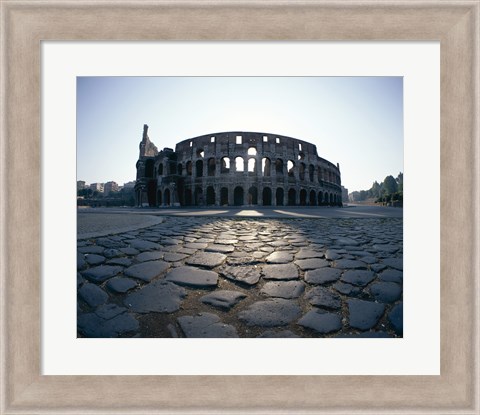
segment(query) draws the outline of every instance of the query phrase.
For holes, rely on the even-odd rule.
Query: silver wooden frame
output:
[[[0,245],[1,297],[1,414],[87,413],[326,413],[479,414],[479,160],[479,0],[463,1],[284,1],[154,1],[137,0],[87,1],[0,0],[1,22],[1,82],[0,201],[1,235]],[[441,49],[441,376],[56,376],[40,376],[40,231],[41,178],[40,173],[40,44],[42,40],[440,40]]]

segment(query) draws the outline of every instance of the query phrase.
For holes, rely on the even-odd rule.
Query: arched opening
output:
[[[237,186],[234,190],[234,205],[236,206],[240,206],[244,204],[244,191],[242,187],[241,186]]]
[[[183,168],[181,163],[180,162],[177,166],[177,173],[178,175],[182,175],[182,172]]]
[[[187,206],[191,206],[192,204],[192,193],[191,189],[186,189],[185,192],[185,205]]]
[[[334,203],[334,195],[332,194],[330,194],[330,204],[333,205]]]
[[[272,202],[272,192],[270,188],[269,187],[265,187],[263,190],[262,194],[263,204],[265,206],[271,206]]]
[[[202,177],[203,175],[203,161],[201,160],[197,160],[196,165],[196,177]]]
[[[206,192],[206,204],[210,206],[213,205],[215,205],[215,191],[213,187],[214,186],[208,186]]]
[[[329,196],[328,192],[325,192],[324,195],[324,199],[323,203],[324,205],[328,205],[329,203]]]
[[[221,160],[221,173],[229,173],[230,169],[230,159],[227,157],[223,157]]]
[[[277,175],[283,175],[283,160],[279,159],[277,159],[275,163],[275,170]]]
[[[162,194],[161,190],[158,190],[157,193],[157,206],[162,206]]]
[[[149,178],[153,178],[154,176],[154,161],[151,159],[150,159],[146,161],[145,168],[145,177]]]
[[[310,182],[314,182],[314,167],[311,163],[309,166],[309,180]]]
[[[200,206],[201,206],[204,204],[203,191],[201,187],[197,186],[195,189],[194,197],[195,199],[195,205]]]
[[[207,169],[208,171],[208,176],[215,176],[215,170],[216,166],[215,159],[213,158],[209,158],[208,161]]]
[[[238,172],[244,172],[244,159],[241,157],[239,156],[235,158],[235,170]]]
[[[276,189],[276,205],[279,206],[283,206],[284,204],[284,192],[283,188],[280,187]]]
[[[158,175],[161,176],[164,174],[163,171],[163,165],[161,162],[158,167]]]
[[[271,162],[269,158],[263,158],[262,161],[262,172],[263,176],[269,177],[271,174]]]
[[[170,204],[170,190],[167,188],[164,192],[164,204],[167,206],[171,205]]]
[[[288,160],[287,165],[287,171],[288,177],[294,177],[294,170],[295,164],[292,160]]]
[[[296,203],[296,193],[295,189],[291,188],[288,192],[288,205],[290,206],[294,206]]]
[[[222,187],[220,191],[220,205],[223,206],[227,206],[228,204],[228,188],[224,187]]]
[[[302,152],[301,151],[298,155],[298,160],[304,160],[305,156],[306,155]]]
[[[323,193],[320,191],[319,190],[318,197],[318,204],[319,206],[322,205],[323,201]]]
[[[300,205],[302,206],[306,206],[307,198],[307,191],[305,189],[301,189],[300,192]]]
[[[204,156],[204,150],[202,149],[198,149],[196,153],[197,157],[199,157],[203,158]]]
[[[258,192],[257,187],[253,186],[249,188],[248,193],[248,197],[247,195],[249,205],[257,205],[258,203]]]
[[[256,160],[257,159],[252,158],[248,159],[248,172],[256,172]]]
[[[309,199],[309,203],[311,206],[315,206],[316,204],[316,195],[314,190],[311,190],[310,192]]]
[[[255,147],[249,147],[247,153],[249,155],[253,155],[253,156],[257,155],[257,151]]]
[[[186,171],[188,176],[192,176],[192,162],[190,161],[189,160],[186,164]]]
[[[306,167],[305,163],[300,163],[299,168],[299,179],[303,181],[305,180],[305,171]]]

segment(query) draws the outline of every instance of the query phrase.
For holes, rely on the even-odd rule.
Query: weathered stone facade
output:
[[[175,149],[165,148],[159,152],[148,136],[148,126],[144,125],[143,137],[140,146],[140,155],[136,165],[137,171],[135,190],[137,206],[240,206],[245,205],[288,206],[341,205],[342,201],[341,179],[339,166],[319,157],[315,145],[299,139],[274,134],[254,132],[226,132],[204,135],[179,142]]]

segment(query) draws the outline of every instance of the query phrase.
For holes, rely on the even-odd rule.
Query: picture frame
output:
[[[478,125],[479,77],[478,58],[480,1],[426,2],[419,1],[395,2],[373,1],[366,2],[320,1],[298,2],[271,1],[209,2],[204,1],[172,2],[117,1],[113,2],[46,2],[1,0],[2,33],[1,96],[1,215],[1,364],[2,392],[1,413],[297,413],[450,413],[479,414],[479,258],[478,254],[479,230],[479,146]],[[41,376],[41,369],[41,147],[41,44],[43,40],[347,40],[389,40],[440,41],[441,57],[441,376]]]

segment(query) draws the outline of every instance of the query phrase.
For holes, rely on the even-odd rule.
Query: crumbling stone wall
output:
[[[175,150],[166,148],[155,155],[141,155],[137,164],[137,204],[141,205],[147,202],[151,206],[237,206],[247,205],[286,206],[341,205],[341,178],[339,166],[332,163],[318,156],[316,146],[303,140],[274,134],[254,132],[224,132],[200,136],[182,141],[176,145]]]

